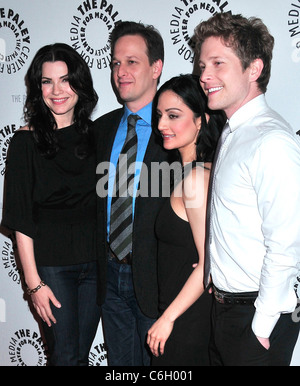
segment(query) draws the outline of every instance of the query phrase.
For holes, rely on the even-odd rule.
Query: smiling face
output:
[[[162,62],[159,60],[151,65],[150,65],[147,53],[147,47],[143,38],[139,35],[125,35],[117,40],[114,49],[112,64],[113,72],[113,79],[117,90],[122,100],[126,103],[128,108],[134,113],[152,101],[156,91],[157,86],[157,82],[162,70]]]
[[[195,118],[193,111],[189,108],[177,94],[170,90],[167,90],[160,95],[157,106],[158,122],[158,128],[163,138],[163,142],[164,148],[169,150],[178,149],[180,153],[183,162],[190,162],[196,159],[196,141],[201,123],[201,118]]]
[[[68,78],[68,69],[66,63],[61,61],[56,61],[54,62],[44,62],[42,68],[42,81],[41,79],[42,96],[45,103],[52,113],[57,123],[58,128],[69,126],[73,123],[74,109],[78,99],[78,95],[74,92],[70,86]]]
[[[261,70],[261,62],[255,61],[244,71],[240,60],[231,47],[226,46],[219,37],[209,37],[202,43],[200,58],[200,66],[201,74],[200,79],[202,86],[208,97],[208,105],[211,110],[224,110],[228,118],[229,118],[240,108],[249,101],[261,93],[257,85],[256,81]]]

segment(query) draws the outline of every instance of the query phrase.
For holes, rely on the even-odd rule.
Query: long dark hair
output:
[[[39,150],[42,155],[49,158],[55,156],[59,149],[57,141],[57,125],[54,116],[44,102],[42,96],[41,80],[42,78],[42,63],[60,61],[65,62],[67,66],[69,83],[74,92],[78,95],[78,101],[74,110],[74,120],[76,129],[81,136],[80,142],[76,148],[76,154],[79,158],[83,158],[89,154],[92,144],[89,121],[90,116],[98,101],[98,96],[93,87],[93,83],[90,71],[84,59],[71,47],[63,43],[56,43],[52,45],[47,45],[39,49],[32,61],[26,75],[25,80],[27,88],[27,96],[24,108],[24,118],[30,129],[33,129],[33,136]]]
[[[189,74],[174,77],[163,84],[157,92],[153,100],[152,121],[152,126],[156,133],[160,135],[158,131],[158,122],[157,107],[159,98],[162,93],[169,90],[178,95],[189,108],[193,111],[195,118],[201,117],[201,127],[196,142],[196,161],[203,162],[212,162],[214,156],[217,143],[224,125],[226,121],[226,117],[224,113],[220,111],[212,111],[207,106],[207,98],[199,82],[199,76]],[[207,121],[205,113],[209,114],[210,118],[207,123]]]

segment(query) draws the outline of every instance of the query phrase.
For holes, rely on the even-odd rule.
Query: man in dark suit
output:
[[[159,33],[152,27],[132,22],[122,22],[116,26],[111,35],[112,63],[112,77],[115,89],[124,106],[101,117],[94,122],[97,139],[98,166],[97,170],[98,176],[97,190],[98,196],[98,216],[99,224],[98,233],[100,252],[99,272],[100,282],[99,296],[102,307],[102,317],[104,336],[108,351],[108,362],[109,366],[124,365],[150,365],[150,355],[145,344],[147,332],[157,316],[158,304],[157,269],[156,265],[157,245],[154,229],[155,219],[164,199],[160,194],[153,195],[153,183],[157,188],[158,181],[151,181],[151,164],[168,161],[168,154],[157,142],[151,127],[152,102],[162,70],[164,57],[163,41]],[[128,253],[119,251],[115,244],[114,238],[121,237],[113,235],[114,222],[113,215],[115,202],[113,197],[118,170],[120,153],[124,153],[124,143],[127,143],[127,119],[131,114],[138,115],[136,126],[137,145],[136,165],[143,165],[135,169],[132,198],[132,238]],[[107,176],[107,191],[103,192],[103,182]],[[102,169],[108,161],[110,165],[109,172]],[[140,195],[135,191],[140,188]],[[122,220],[116,220],[118,225]]]

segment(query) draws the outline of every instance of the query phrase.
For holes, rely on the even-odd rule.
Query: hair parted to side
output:
[[[88,66],[80,54],[67,44],[61,43],[52,44],[44,46],[38,50],[33,59],[26,74],[25,79],[27,90],[27,95],[24,107],[24,118],[29,127],[33,132],[34,139],[41,154],[47,157],[53,157],[59,149],[57,144],[56,133],[57,125],[52,113],[43,101],[41,84],[42,76],[42,67],[45,62],[50,62],[61,61],[66,63],[68,70],[68,77],[69,83],[74,92],[78,95],[78,101],[74,110],[74,120],[77,130],[82,136],[82,140],[77,149],[78,157],[83,157],[88,154],[91,143],[89,136],[89,118],[98,101],[98,96],[93,87],[92,77]]]
[[[195,29],[196,47],[197,51],[201,52],[202,43],[209,37],[219,37],[223,40],[224,44],[233,49],[240,60],[244,70],[246,70],[254,60],[259,59],[263,61],[264,66],[261,74],[257,81],[258,86],[262,93],[266,92],[271,73],[271,67],[272,55],[274,44],[274,39],[266,26],[261,19],[254,17],[247,18],[240,15],[232,15],[229,13],[218,13],[206,21],[199,24]]]
[[[157,107],[160,96],[166,91],[172,91],[181,98],[184,103],[194,114],[195,118],[201,117],[201,128],[200,128],[196,143],[196,149],[197,161],[202,162],[212,162],[219,137],[226,121],[226,117],[224,113],[218,110],[212,111],[207,107],[207,97],[199,83],[199,76],[191,74],[182,74],[172,78],[164,83],[157,92],[153,101],[152,110],[152,126],[156,133],[161,137],[161,136],[158,130],[158,123]],[[210,117],[208,121],[206,118],[206,114]]]
[[[111,53],[113,58],[114,48],[117,40],[122,37],[128,35],[137,35],[141,36],[144,40],[146,44],[148,52],[147,51],[150,66],[157,61],[161,59],[164,63],[164,43],[160,33],[152,25],[148,25],[131,21],[125,21],[117,23],[111,34]]]

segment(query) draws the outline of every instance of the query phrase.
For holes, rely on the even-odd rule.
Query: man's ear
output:
[[[260,76],[264,67],[264,63],[263,63],[262,59],[255,59],[250,65],[250,78],[253,82],[257,81],[257,80]]]
[[[163,67],[163,63],[161,59],[158,60],[152,64],[153,70],[153,79],[158,79],[160,76],[162,72]]]

